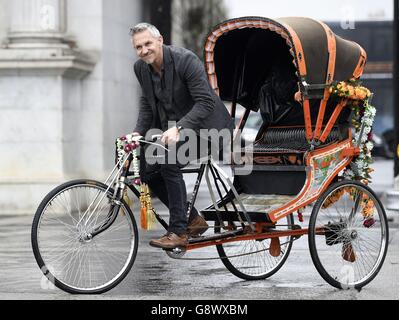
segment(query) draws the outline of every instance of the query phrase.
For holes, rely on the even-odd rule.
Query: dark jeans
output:
[[[186,232],[188,221],[192,222],[192,219],[198,215],[197,209],[193,208],[187,222],[187,195],[186,186],[181,171],[181,167],[178,165],[164,164],[166,165],[159,165],[159,170],[148,174],[147,181],[150,188],[166,207],[168,207],[170,214],[169,227],[168,231],[178,234],[181,234]]]
[[[187,163],[179,164],[176,158],[169,159],[167,151],[166,153],[165,164],[154,164],[146,166],[145,182],[149,185],[150,189],[161,201],[169,210],[170,214],[169,227],[168,231],[178,234],[186,233],[187,225],[198,215],[198,211],[193,207],[188,218],[187,215],[188,213],[187,192],[185,183],[181,169],[187,165]],[[198,151],[197,155],[202,155],[204,154]],[[177,143],[177,148],[179,148],[181,144]],[[196,160],[194,158],[190,160]]]

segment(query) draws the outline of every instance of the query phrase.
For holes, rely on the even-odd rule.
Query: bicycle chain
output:
[[[170,258],[178,260],[193,260],[197,261],[204,260],[213,260],[226,259],[249,255],[269,250],[270,248],[271,247],[247,253],[246,253],[234,255],[214,257],[204,258],[188,258],[178,257],[179,254],[183,254],[183,256],[186,252],[187,251],[183,251],[180,253],[174,253],[170,251],[166,251],[167,254]],[[287,241],[279,245],[284,245],[290,242],[291,241]],[[293,242],[299,239],[294,237],[291,242]]]

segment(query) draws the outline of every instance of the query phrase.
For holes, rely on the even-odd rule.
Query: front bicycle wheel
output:
[[[293,237],[289,236],[279,238],[281,247],[280,253],[277,257],[273,256],[268,252],[271,244],[271,239],[237,241],[216,246],[217,250],[222,262],[229,271],[236,276],[242,279],[249,280],[259,280],[268,278],[277,272],[283,265],[287,259],[291,250],[293,242]],[[279,231],[284,230],[291,229],[294,223],[294,219],[292,214],[287,216],[287,224],[278,228]]]
[[[123,201],[113,201],[113,190],[100,182],[83,180],[78,180],[66,183],[56,188],[45,197],[37,209],[33,222],[31,238],[34,255],[40,268],[47,278],[59,288],[70,293],[87,294],[94,294],[106,292],[116,286],[129,272],[134,262],[137,253],[138,241],[138,231],[134,217],[128,205]],[[103,228],[109,221],[113,223],[107,228]]]
[[[311,256],[316,268],[325,281],[338,289],[347,289],[351,288],[360,289],[376,277],[383,264],[387,251],[389,235],[387,218],[381,202],[370,188],[358,182],[352,181],[341,181],[330,186],[317,201],[313,209],[309,225],[309,244]]]

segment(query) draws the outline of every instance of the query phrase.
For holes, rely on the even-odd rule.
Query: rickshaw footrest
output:
[[[193,244],[210,241],[218,240],[227,238],[232,237],[243,234],[244,230],[243,229],[239,229],[239,230],[228,231],[220,233],[217,233],[213,235],[207,236],[203,236],[189,239],[189,244]]]
[[[217,211],[211,208],[200,211],[202,216],[203,216],[206,221],[218,221],[218,215],[224,221],[231,221],[240,222],[239,218],[238,220],[237,212],[233,211]],[[251,220],[251,222],[272,222],[266,212],[247,212]],[[246,221],[245,217],[243,212],[240,211],[239,213],[243,221]]]

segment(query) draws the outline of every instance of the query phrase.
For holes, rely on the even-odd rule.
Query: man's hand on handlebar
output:
[[[164,132],[161,138],[161,141],[166,145],[170,145],[175,144],[179,141],[180,135],[179,130],[177,127],[173,127]]]
[[[132,141],[136,141],[151,142],[156,142],[158,139],[161,142],[166,145],[171,145],[175,144],[179,141],[180,137],[180,131],[177,127],[173,127],[166,131],[162,134],[158,134],[152,135],[150,139],[146,140],[140,133],[136,132],[131,133],[130,136],[133,137]]]

